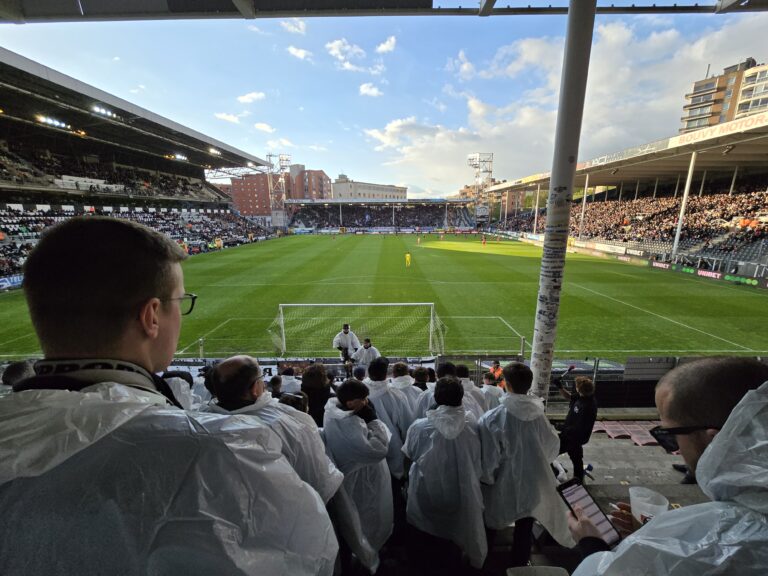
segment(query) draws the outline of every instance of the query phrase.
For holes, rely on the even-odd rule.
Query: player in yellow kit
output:
[[[410,252],[406,252],[405,255],[405,264],[406,268],[409,268],[411,264],[411,256]]]

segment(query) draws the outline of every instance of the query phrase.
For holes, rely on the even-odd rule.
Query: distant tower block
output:
[[[285,181],[291,162],[291,156],[288,154],[270,154],[267,155],[268,167],[268,183],[273,227],[283,228],[287,225],[287,221],[284,204],[286,193],[286,188]]]

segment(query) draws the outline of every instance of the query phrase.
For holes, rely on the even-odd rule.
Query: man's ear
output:
[[[151,298],[144,303],[141,308],[139,314],[139,321],[142,330],[146,336],[152,339],[158,338],[160,321],[159,317],[162,304],[158,298]]]
[[[718,434],[719,430],[714,428],[709,428],[705,430],[706,438],[707,436],[708,443],[712,441],[717,434]]]

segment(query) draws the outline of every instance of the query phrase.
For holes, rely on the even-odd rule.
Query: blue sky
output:
[[[11,25],[0,26],[0,42],[2,46],[263,158],[270,152],[290,153],[294,162],[325,171],[333,179],[342,171],[356,180],[408,186],[411,197],[438,197],[452,194],[474,178],[465,157],[472,152],[494,152],[494,177],[508,180],[550,169],[566,17],[411,17],[230,20]],[[711,64],[713,73],[750,55],[764,63],[768,57],[765,35],[768,14],[751,14],[743,16],[607,17],[597,18],[580,157],[584,159],[677,133],[685,93]]]

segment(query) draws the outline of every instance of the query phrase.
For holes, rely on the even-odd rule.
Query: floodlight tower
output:
[[[475,170],[475,195],[476,217],[477,221],[489,220],[490,204],[487,193],[487,189],[491,181],[493,166],[493,153],[473,153],[468,155],[466,164]]]
[[[284,202],[286,194],[285,178],[291,162],[291,156],[288,154],[273,154],[271,153],[267,155],[268,169],[268,183],[272,220],[272,226],[282,228],[287,225]]]

